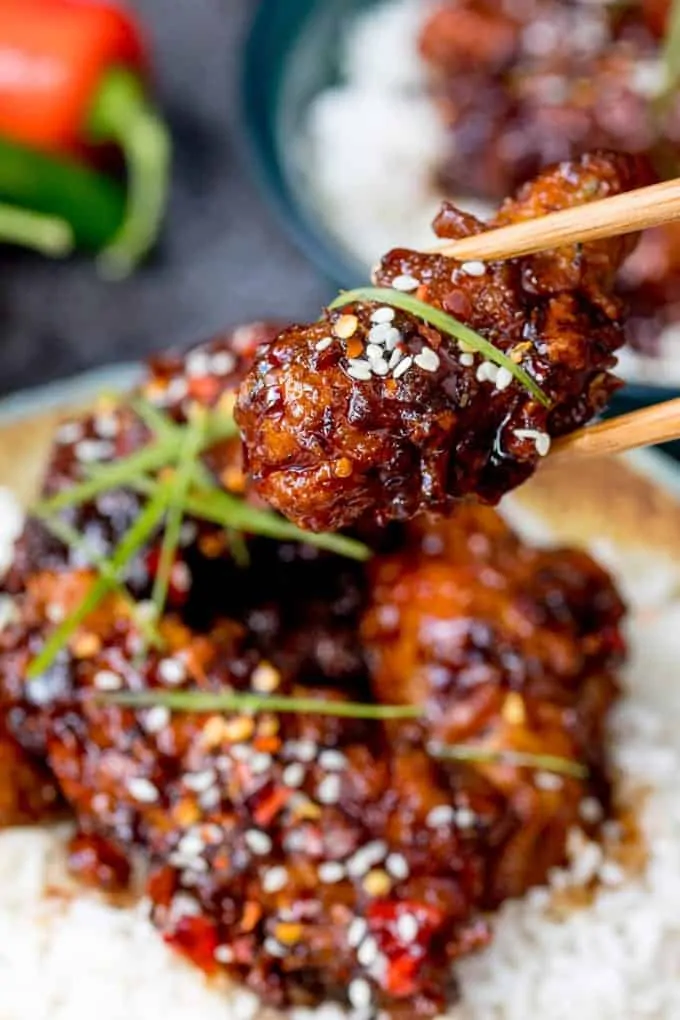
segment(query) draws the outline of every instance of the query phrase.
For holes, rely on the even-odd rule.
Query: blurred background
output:
[[[360,282],[383,251],[394,245],[428,245],[430,219],[445,196],[482,217],[542,165],[601,146],[639,153],[658,177],[677,175],[680,158],[680,3],[669,0],[183,0],[130,0],[103,21],[96,0],[0,0],[0,238],[3,231],[3,208],[19,194],[21,207],[49,213],[77,210],[76,249],[91,249],[64,259],[46,258],[16,246],[0,246],[0,392],[4,394],[100,365],[133,361],[156,349],[189,344],[227,327],[255,319],[303,320],[314,316],[336,288]],[[660,399],[680,387],[680,231],[675,225],[650,234],[623,273],[620,292],[632,308],[628,345],[622,360],[628,404]],[[161,208],[159,181],[135,200],[135,173],[149,174],[145,114],[165,122],[173,153],[166,209]],[[133,199],[146,217],[146,241],[135,248],[127,220]],[[52,161],[70,176],[66,193],[54,178]],[[26,148],[48,162],[25,169]],[[106,230],[98,220],[101,202],[114,218]],[[126,244],[130,273],[122,280],[120,253]],[[124,136],[131,124],[141,128],[127,151]],[[73,163],[91,175],[84,183],[72,177]],[[122,60],[127,69],[125,81],[113,80]]]

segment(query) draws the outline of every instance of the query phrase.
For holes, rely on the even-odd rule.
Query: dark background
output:
[[[226,326],[258,318],[302,319],[316,313],[330,293],[330,285],[290,245],[258,191],[244,144],[238,98],[241,45],[258,0],[133,0],[132,5],[146,25],[154,53],[159,101],[173,133],[175,145],[174,181],[168,219],[159,253],[129,281],[112,284],[98,280],[92,263],[84,259],[58,264],[6,248],[0,257],[0,393],[4,393],[98,365],[135,359],[154,349],[190,343]]]

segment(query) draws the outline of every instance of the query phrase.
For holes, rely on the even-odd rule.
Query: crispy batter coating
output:
[[[491,509],[466,507],[441,524],[417,522],[409,548],[375,563],[372,572],[372,598],[361,628],[372,672],[373,692],[379,700],[428,706],[430,739],[447,744],[471,743],[490,748],[553,755],[589,764],[589,782],[552,776],[541,786],[530,772],[495,763],[469,766],[502,797],[484,823],[489,826],[486,885],[487,903],[497,903],[545,880],[548,869],[564,862],[567,831],[578,822],[578,805],[587,791],[607,797],[603,758],[605,720],[618,692],[613,671],[620,663],[624,649],[620,628],[624,608],[609,576],[588,555],[572,550],[535,550],[523,545]],[[503,838],[496,845],[495,825]]]
[[[581,426],[602,408],[619,383],[610,372],[623,339],[619,307],[609,291],[613,274],[634,241],[618,240],[501,263],[457,263],[442,255],[396,250],[385,256],[375,275],[378,286],[410,291],[477,330],[531,374],[552,402],[547,409],[516,379],[409,313],[365,301],[329,313],[315,325],[291,327],[262,349],[240,389],[236,415],[244,437],[248,469],[259,493],[268,503],[301,526],[313,531],[336,530],[369,515],[379,523],[407,519],[422,511],[446,513],[463,497],[495,504],[505,492],[527,479],[549,447],[550,439]],[[496,222],[506,223],[634,188],[641,175],[637,160],[600,153],[546,171],[502,207]],[[446,204],[435,225],[440,237],[462,237],[482,230],[484,225]]]

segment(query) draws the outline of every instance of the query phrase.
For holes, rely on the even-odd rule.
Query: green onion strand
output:
[[[584,764],[570,759],[547,754],[536,754],[506,749],[496,749],[467,745],[432,744],[428,749],[430,754],[436,759],[463,762],[498,764],[521,768],[529,768],[558,774],[574,778],[583,779],[588,776],[588,769]]]
[[[486,338],[443,311],[412,296],[389,288],[366,287],[343,292],[329,305],[329,310],[336,310],[357,302],[375,302],[387,305],[409,313],[425,321],[443,333],[461,341],[496,365],[506,368],[544,407],[551,407],[551,401],[532,376]]]

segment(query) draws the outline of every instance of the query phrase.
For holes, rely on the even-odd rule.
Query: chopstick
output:
[[[625,234],[660,225],[680,218],[680,177],[672,180],[628,192],[492,230],[434,247],[430,250],[461,261],[479,261],[502,260],[561,247]]]
[[[581,429],[554,442],[550,455],[551,462],[558,457],[571,458],[613,455],[674,440],[680,439],[680,398],[676,398]]]

